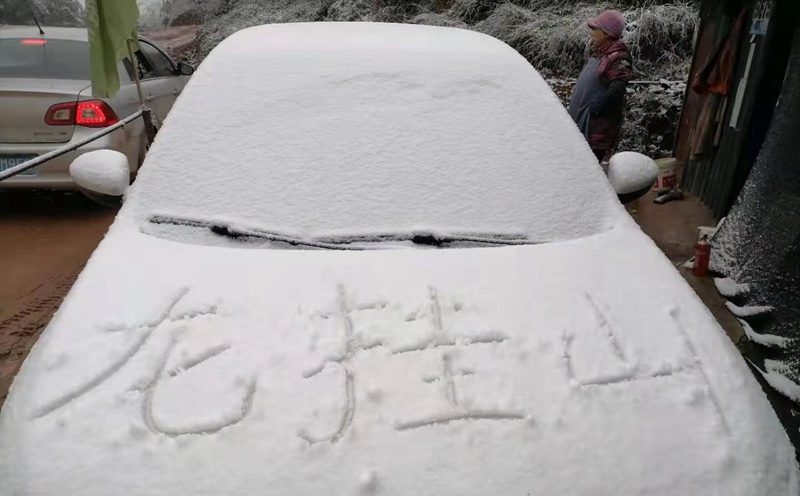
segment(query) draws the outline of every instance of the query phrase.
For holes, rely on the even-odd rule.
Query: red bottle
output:
[[[693,269],[694,276],[699,277],[707,276],[709,266],[711,251],[711,244],[707,241],[707,237],[705,235],[695,246],[695,259]]]

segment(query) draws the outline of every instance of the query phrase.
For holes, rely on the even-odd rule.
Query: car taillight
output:
[[[119,119],[112,109],[102,100],[88,100],[77,102],[75,122],[78,125],[88,127],[106,127],[117,123]]]
[[[22,39],[20,44],[27,45],[44,45],[46,44],[46,40],[42,39]]]
[[[117,123],[119,119],[112,109],[102,100],[88,100],[84,101],[62,103],[54,105],[48,109],[45,118],[45,123],[49,125],[59,126],[60,125],[78,125],[86,127],[106,127]]]
[[[74,125],[75,121],[76,102],[70,102],[68,103],[62,103],[51,106],[48,110],[45,117],[45,124],[56,126],[63,125]]]

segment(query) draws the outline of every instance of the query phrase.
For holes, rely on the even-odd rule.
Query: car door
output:
[[[139,40],[140,49],[136,53],[136,55],[143,92],[146,104],[150,106],[156,115],[159,122],[163,121],[185,85],[184,77],[178,75],[177,69],[171,60],[160,50],[152,44],[144,40]]]

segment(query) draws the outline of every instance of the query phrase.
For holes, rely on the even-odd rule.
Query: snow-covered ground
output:
[[[199,69],[165,123],[115,223],[20,371],[0,416],[0,494],[149,495],[276,494],[485,495],[489,494],[630,495],[719,494],[734,496],[797,494],[799,486],[794,450],[760,388],[732,343],[665,257],[624,212],[582,137],[541,77],[513,49],[477,33],[426,27],[318,24],[264,27],[243,31],[223,43]],[[415,232],[428,242],[467,237],[447,250],[409,244]]]

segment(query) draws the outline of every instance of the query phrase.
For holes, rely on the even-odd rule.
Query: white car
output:
[[[789,439],[738,351],[667,259],[627,215],[578,130],[539,74],[508,45],[478,33],[448,28],[382,24],[296,24],[263,26],[240,31],[221,43],[200,66],[160,133],[111,228],[19,372],[0,417],[0,495],[357,495],[664,495],[787,496],[798,492],[798,469]],[[74,163],[77,180],[107,195],[124,187],[124,163],[108,153]]]
[[[133,65],[127,60],[119,65],[120,89],[113,98],[98,99],[92,96],[87,29],[43,27],[43,36],[36,27],[4,26],[0,28],[0,155],[0,172],[31,159],[88,137],[103,127],[107,127],[136,112],[140,104],[134,82]],[[0,183],[0,189],[77,189],[69,174],[69,165],[77,156],[98,149],[117,150],[127,156],[131,175],[135,174],[144,158],[147,143],[142,122],[140,118],[124,128]],[[152,41],[140,37],[136,55],[145,101],[153,111],[158,122],[162,122],[194,70],[186,64],[177,64]]]

